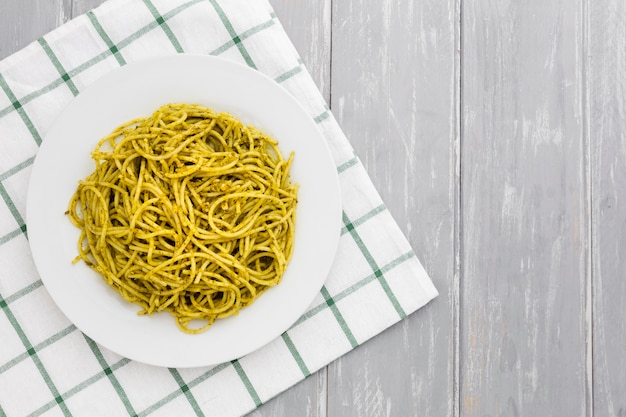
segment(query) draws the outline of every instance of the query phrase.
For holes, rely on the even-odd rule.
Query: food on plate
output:
[[[235,315],[270,287],[279,284],[292,254],[298,186],[291,181],[290,170],[294,154],[284,159],[275,141],[254,127],[247,126],[230,114],[219,113],[199,105],[168,104],[155,111],[150,117],[133,120],[120,126],[98,143],[92,154],[95,164],[95,171],[80,182],[69,204],[68,216],[81,231],[76,262],[84,261],[126,300],[141,306],[140,315],[166,311],[173,315],[180,329],[189,333],[199,333],[208,329],[217,319]]]

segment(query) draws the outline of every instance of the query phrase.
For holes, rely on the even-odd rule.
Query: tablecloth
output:
[[[103,416],[187,415],[232,416],[245,414],[423,306],[438,294],[396,222],[392,218],[291,43],[269,3],[264,0],[110,0],[91,12],[76,18],[0,62],[0,416],[48,415]],[[121,357],[92,341],[65,318],[48,295],[35,268],[29,251],[27,222],[25,218],[27,185],[34,158],[49,128],[66,104],[101,76],[125,64],[155,56],[184,52],[209,54],[246,64],[273,78],[299,100],[316,123],[330,147],[340,179],[343,207],[343,224],[337,256],[325,284],[305,314],[287,332],[256,352],[228,363],[202,368],[170,369],[147,365]]]

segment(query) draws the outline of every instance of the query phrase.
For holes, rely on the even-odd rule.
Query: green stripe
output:
[[[20,290],[8,297],[4,300],[5,303],[10,304],[15,301],[32,292],[36,289],[42,286],[43,284],[41,280],[38,280]]]
[[[63,398],[68,399],[70,398],[84,389],[94,384],[106,376],[108,372],[114,372],[118,369],[130,362],[130,359],[124,358],[109,367],[106,372],[103,370],[79,384],[74,387],[63,394]],[[29,417],[35,417],[41,415],[55,406],[57,404],[54,400],[45,404],[41,407],[36,410],[32,413],[27,416]]]
[[[96,31],[107,46],[120,65],[122,66],[126,64],[125,60],[111,39],[105,31],[95,15],[92,10],[86,13],[89,20]]]
[[[144,0],[143,2],[150,11],[153,16],[164,32],[178,53],[184,52],[183,49],[178,40],[167,23],[165,22],[165,18],[162,16],[160,14],[156,8],[150,0]]]
[[[18,335],[26,351],[34,363],[53,396],[55,402],[61,409],[66,416],[71,416],[71,414],[65,403],[63,398],[59,393],[55,385],[40,359],[36,351],[32,346],[25,333],[5,301],[0,294],[0,307],[4,312],[12,326]]]
[[[329,110],[325,110],[324,112],[314,118],[314,121],[319,124],[321,122],[326,119],[330,116],[330,112]]]
[[[276,83],[281,83],[287,80],[297,74],[301,72],[302,72],[302,66],[298,66],[288,71],[275,78]]]
[[[228,363],[224,363],[213,367],[209,370],[203,374],[197,377],[189,383],[187,385],[191,388],[192,388],[198,385],[216,374],[222,370],[227,368],[229,364]]]
[[[160,26],[156,20],[146,25],[117,43],[114,50],[120,51],[147,33]],[[72,77],[80,73],[105,59],[113,53],[113,52],[110,48],[105,51],[77,67],[68,73]],[[179,14],[194,5],[207,0],[192,0],[183,4],[162,15],[164,20],[168,20]]]
[[[301,356],[287,332],[282,334],[282,338],[296,362],[305,377],[310,376],[310,372],[303,360]]]
[[[350,295],[371,282],[377,279],[376,274],[372,273],[372,274],[361,280],[344,290],[334,296],[333,299],[337,302]],[[291,328],[295,327],[329,307],[325,302],[310,309],[297,320]],[[380,269],[385,274],[390,271],[407,260],[416,256],[413,252],[408,252],[395,259]]]
[[[178,389],[171,393],[157,402],[147,408],[139,413],[137,417],[144,417],[150,414],[164,405],[170,402],[174,399],[183,394],[182,390]],[[215,375],[222,370],[228,367],[230,363],[224,363],[219,365],[212,368],[203,374],[186,384],[189,388],[193,388],[209,378]]]
[[[92,67],[98,63],[104,60],[114,53],[111,49],[107,49],[107,50],[97,55],[91,59],[73,69],[69,71],[69,75],[73,77]],[[118,43],[114,50],[120,50],[127,46],[137,39],[144,35],[158,26],[157,22],[152,22],[145,26]]]
[[[71,325],[33,347],[34,350],[38,352],[44,348],[59,340],[65,336],[73,332],[77,328],[73,325]],[[28,358],[29,356],[28,352],[23,352],[23,353],[10,360],[0,367],[0,375],[17,364]]]
[[[57,88],[60,85],[64,83],[63,79],[59,78],[48,85],[34,92],[28,94],[20,99],[20,103],[22,106],[25,105],[34,99]],[[13,105],[10,105],[0,111],[0,118],[10,113],[16,109]]]
[[[237,34],[228,18],[221,7],[216,0],[209,0],[209,1],[217,13],[224,26],[230,35],[233,41],[237,46],[241,54],[248,66],[257,69],[257,68],[245,47],[242,42],[241,38]]]
[[[35,157],[32,157],[12,168],[0,175],[0,193],[5,201],[9,209],[19,225],[18,228],[4,236],[0,237],[0,245],[1,245],[11,240],[18,235],[23,234],[27,237],[27,228],[19,212],[1,182],[33,163]]]
[[[117,45],[118,49],[123,49],[137,39],[159,26],[159,23],[155,20],[137,31],[121,41]],[[165,21],[169,20],[187,9],[192,6],[206,0],[192,0],[188,2],[183,4],[182,4],[166,13],[162,16]]]
[[[109,366],[96,343],[87,336],[83,334],[83,336],[100,365],[123,403],[129,415],[133,416],[137,415],[130,402],[128,397],[123,388]]]
[[[1,237],[0,238],[0,245],[2,245],[8,242],[14,238],[19,235],[24,234],[26,235],[26,225],[24,225]]]
[[[20,102],[15,95],[8,85],[3,75],[0,72],[0,86],[3,90],[12,103],[10,106],[13,109],[17,110],[18,113],[27,127],[37,145],[41,145],[42,140],[40,135],[34,126],[31,120],[23,108],[23,104],[26,104]]]
[[[6,204],[13,217],[17,223],[19,227],[25,224],[24,220],[9,195],[3,184],[0,181],[0,195]]]
[[[61,78],[65,83],[68,87],[74,96],[77,96],[79,92],[76,86],[69,76],[66,71],[46,40],[43,37],[38,39],[38,42],[42,47],[46,54],[61,76]]]
[[[185,395],[196,415],[197,416],[204,416],[204,414],[200,408],[196,400],[191,392],[189,387],[184,381],[180,374],[176,369],[170,368],[169,370],[179,386],[181,390]]]
[[[259,407],[262,403],[257,393],[244,370],[238,360],[233,360],[231,362],[237,373],[244,384],[248,392],[252,398],[256,406]]]
[[[23,169],[33,164],[35,158],[34,156],[30,158],[29,158],[23,162],[17,165],[12,168],[1,174],[0,175],[0,181],[2,181],[8,178],[17,173]]]
[[[34,99],[52,90],[64,82],[61,78],[57,79],[47,86],[39,90],[33,92],[25,96],[18,102],[16,97],[11,93],[7,92],[8,86],[4,87],[2,75],[0,73],[0,85],[5,91],[13,103],[0,111],[0,118],[14,110],[19,109],[15,106],[21,107]],[[114,52],[108,49],[70,71],[67,73],[71,78],[109,57]],[[153,21],[135,32],[117,44],[116,49],[120,50],[127,46],[140,37],[159,26],[157,22]],[[162,16],[166,20],[170,19],[190,7],[205,0],[193,0],[179,6]],[[38,144],[41,144],[41,139],[31,131]]]
[[[381,269],[377,265],[371,254],[357,232],[356,229],[344,212],[343,215],[343,221],[358,247],[377,277],[379,282],[393,306],[401,318],[406,317],[406,314],[388,284]]]
[[[357,164],[358,163],[358,159],[356,156],[344,163],[337,168],[338,173],[342,173],[343,172],[349,168]]]
[[[378,214],[386,210],[385,204],[381,204],[368,212],[359,218],[355,220],[351,223],[353,227],[357,227],[373,217]],[[348,227],[344,226],[341,231],[341,235],[349,232]]]
[[[251,28],[239,35],[239,40],[243,41],[254,34],[259,32],[275,24],[275,20],[269,20],[265,22]],[[237,44],[231,39],[219,47],[208,53],[211,55],[218,55],[231,48]]]
[[[357,347],[358,343],[352,333],[347,323],[336,305],[336,302],[325,287],[324,285],[321,290],[321,293],[326,303],[331,310],[337,321],[350,343],[353,348]]]

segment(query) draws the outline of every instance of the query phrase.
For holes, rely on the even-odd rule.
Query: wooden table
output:
[[[442,294],[431,304],[255,411],[252,416],[626,416],[626,3],[622,0],[543,1],[451,0],[272,0],[277,13],[338,120],[366,166],[382,196]],[[57,26],[100,4],[103,0],[2,0],[0,7],[0,59]]]

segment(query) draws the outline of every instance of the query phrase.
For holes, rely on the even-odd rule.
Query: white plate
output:
[[[292,96],[272,80],[255,70],[215,57],[195,55],[175,55],[130,64],[108,74],[77,96],[63,112],[46,136],[34,163],[28,193],[27,218],[29,239],[35,263],[46,288],[63,313],[84,333],[103,346],[126,357],[149,364],[171,367],[191,367],[217,364],[238,358],[263,346],[286,331],[306,310],[326,279],[338,244],[341,221],[341,205],[337,173],[330,151],[312,119]],[[108,134],[119,125],[134,118],[148,116],[161,105],[172,102],[198,103],[219,111],[225,111],[259,128],[277,140],[282,153],[296,152],[291,172],[293,180],[300,184],[294,251],[281,283],[265,293],[237,316],[219,320],[203,334],[190,335],[180,331],[169,312],[150,316],[137,316],[138,306],[125,301],[94,272],[82,262],[72,266],[71,261],[77,254],[78,231],[64,214],[79,181],[95,169],[90,154],[99,139]]]

